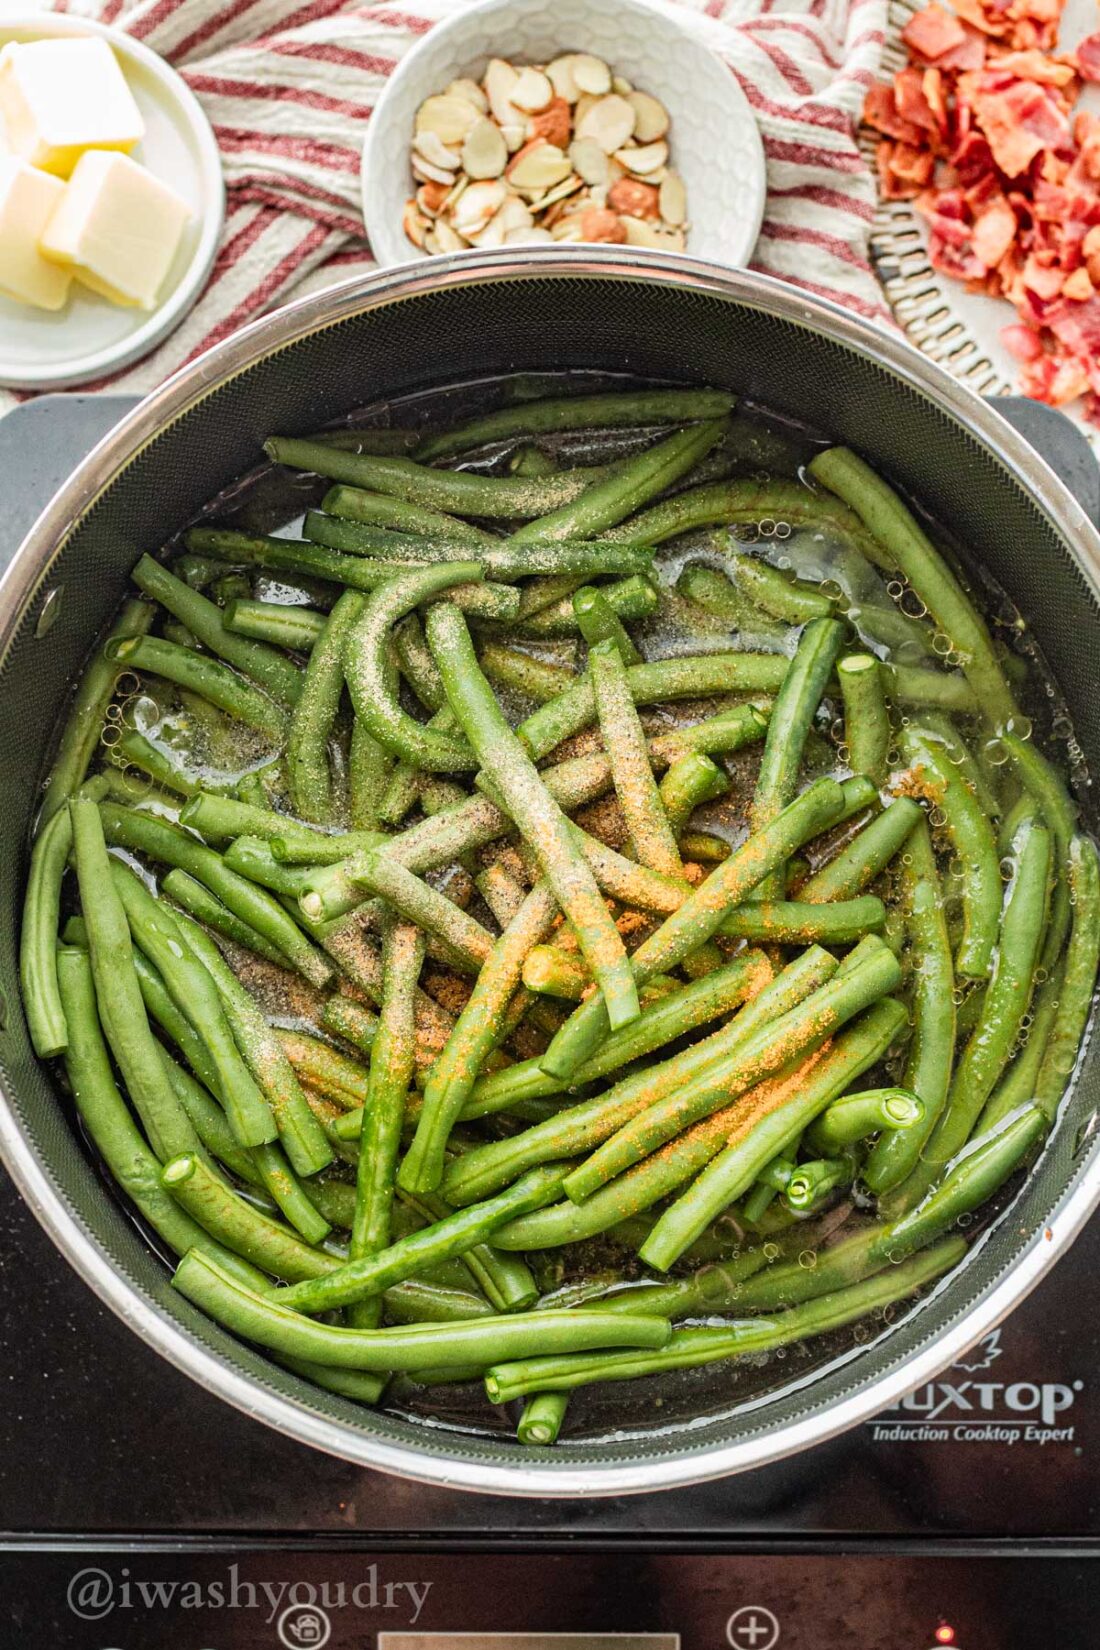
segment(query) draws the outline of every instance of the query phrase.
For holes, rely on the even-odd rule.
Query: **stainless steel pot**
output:
[[[777,1381],[749,1401],[731,1401],[728,1369],[680,1392],[677,1424],[658,1424],[654,1410],[625,1410],[618,1425],[537,1457],[514,1446],[509,1433],[427,1427],[396,1415],[372,1413],[306,1385],[216,1328],[170,1290],[166,1269],[104,1186],[63,1112],[48,1070],[34,1059],[17,1002],[17,924],[36,789],[83,658],[119,600],[138,554],[159,544],[255,460],[265,433],[307,429],[376,398],[505,371],[596,367],[726,385],[819,427],[860,450],[948,522],[1029,617],[1070,705],[1087,762],[1100,767],[1100,698],[1094,689],[1100,639],[1100,539],[1072,496],[996,412],[895,337],[769,279],[621,249],[564,248],[441,259],[356,282],[280,310],[194,362],[132,412],[92,453],[41,516],[0,584],[0,911],[0,983],[5,1009],[0,1036],[0,1151],[18,1186],[60,1250],[104,1301],[149,1344],[213,1393],[293,1437],[364,1465],[457,1488],[548,1496],[612,1494],[684,1484],[756,1466],[816,1443],[878,1412],[942,1369],[1008,1313],[1066,1249],[1100,1198],[1100,1059],[1090,1043],[1057,1131],[1011,1208],[972,1250],[964,1266],[914,1311],[868,1345],[847,1344],[824,1369],[798,1380],[792,1365],[776,1366]]]

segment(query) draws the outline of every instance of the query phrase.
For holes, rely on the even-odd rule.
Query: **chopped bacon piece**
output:
[[[1003,297],[1015,307],[1018,319],[1001,330],[1004,347],[1019,363],[1023,393],[1057,406],[1082,397],[1085,417],[1100,425],[1100,117],[1074,107],[1083,82],[1100,82],[1100,31],[1082,40],[1073,52],[1056,53],[1056,36],[1065,0],[954,0],[954,11],[935,0],[911,18],[903,33],[910,65],[868,94],[864,119],[881,134],[877,156],[885,198],[911,199],[928,224],[928,257],[934,268],[977,291]]]
[[[1100,82],[1100,33],[1094,33],[1079,42],[1069,57],[1076,71],[1085,81]]]
[[[910,50],[918,56],[933,61],[964,44],[966,33],[959,18],[943,10],[939,4],[932,3],[912,18],[902,31],[902,39]]]

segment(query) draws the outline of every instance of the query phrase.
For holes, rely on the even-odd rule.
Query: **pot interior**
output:
[[[436,1389],[429,1404],[438,1424],[429,1430],[407,1406],[374,1413],[303,1383],[217,1328],[169,1289],[168,1272],[83,1147],[49,1071],[33,1055],[18,1004],[18,924],[32,815],[73,682],[125,591],[128,571],[142,552],[161,547],[220,494],[258,528],[295,511],[277,483],[249,480],[266,434],[312,430],[356,408],[436,392],[445,373],[455,407],[477,399],[484,381],[508,374],[626,373],[639,378],[719,385],[855,448],[927,509],[1025,614],[1071,713],[1081,753],[1080,777],[1100,763],[1100,701],[1093,690],[1098,622],[1097,591],[1042,502],[998,456],[922,388],[876,358],[874,334],[863,345],[821,333],[812,307],[804,317],[763,288],[759,296],[603,271],[529,270],[374,298],[368,284],[359,310],[327,323],[312,310],[297,335],[174,410],[152,440],[97,481],[100,488],[63,531],[38,529],[27,548],[43,569],[30,597],[6,614],[0,717],[0,907],[11,914],[0,930],[0,1064],[5,1092],[39,1165],[93,1244],[136,1293],[216,1358],[253,1383],[256,1410],[286,1426],[289,1402],[328,1449],[370,1463],[383,1445],[406,1453],[399,1466],[463,1483],[465,1466],[497,1470],[521,1466],[542,1494],[564,1470],[608,1468],[649,1464],[667,1481],[705,1475],[708,1451],[753,1439],[761,1462],[792,1425],[813,1422],[963,1323],[970,1308],[1009,1272],[1100,1152],[1092,1127],[1100,1094],[1100,1061],[1090,1039],[1058,1128],[1011,1208],[974,1246],[960,1270],[877,1338],[863,1326],[763,1366],[722,1366],[577,1397],[566,1442],[537,1460],[516,1446],[510,1413],[493,1414],[460,1389]]]

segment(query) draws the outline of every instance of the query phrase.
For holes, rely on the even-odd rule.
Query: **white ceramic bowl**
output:
[[[416,187],[409,162],[415,115],[421,102],[459,76],[481,77],[489,57],[541,64],[567,51],[588,51],[602,58],[636,87],[661,99],[671,115],[671,163],[686,181],[689,218],[687,249],[693,256],[731,267],[747,263],[758,236],[766,193],[765,162],[753,111],[726,65],[670,11],[630,0],[483,0],[436,25],[404,59],[391,77],[371,119],[362,162],[363,211],[372,251],[380,264],[387,265],[429,256],[407,239],[402,228],[403,206]]]

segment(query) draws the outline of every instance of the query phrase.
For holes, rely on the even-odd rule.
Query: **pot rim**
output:
[[[60,543],[124,467],[159,431],[238,373],[303,337],[366,311],[425,292],[504,280],[584,277],[651,280],[739,301],[814,330],[883,366],[947,413],[1018,477],[1061,535],[1100,602],[1100,535],[1078,502],[1040,456],[997,411],[903,339],[773,277],[722,268],[683,256],[617,248],[531,248],[496,252],[467,252],[389,268],[303,298],[251,324],[183,367],[121,420],[78,466],[35,523],[0,579],[0,658],[6,653],[26,607]],[[548,1462],[483,1463],[446,1456],[446,1435],[424,1428],[422,1447],[387,1442],[313,1413],[293,1400],[263,1389],[201,1344],[174,1317],[126,1280],[56,1187],[13,1106],[0,1086],[0,1156],[28,1205],[57,1248],[99,1298],[150,1347],[212,1394],[296,1440],[362,1466],[447,1489],[547,1498],[636,1494],[704,1482],[787,1458],[871,1418],[941,1372],[1009,1315],[1065,1252],[1100,1202],[1100,1152],[1081,1174],[1011,1266],[959,1320],[917,1353],[813,1415],[727,1444],[673,1451],[653,1461],[570,1466],[568,1452]]]

